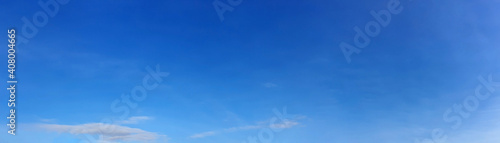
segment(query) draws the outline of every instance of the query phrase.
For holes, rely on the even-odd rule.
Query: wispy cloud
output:
[[[215,135],[217,133],[214,131],[210,131],[206,132],[195,134],[189,137],[192,138],[203,138],[209,136]]]
[[[285,121],[284,123],[278,124],[274,124],[270,125],[270,128],[277,129],[281,129],[290,128],[299,124],[298,122],[292,121]]]
[[[41,122],[50,123],[56,122],[58,120],[54,119],[40,119]]]
[[[153,141],[158,139],[161,137],[166,137],[165,135],[161,135],[156,133],[146,131],[136,128],[132,128],[124,126],[118,125],[107,124],[99,123],[88,123],[90,124],[72,125],[46,124],[37,124],[37,127],[49,131],[63,133],[69,133],[75,135],[81,135],[85,134],[94,135],[100,135],[102,142],[125,141]]]
[[[295,119],[295,120],[286,120],[281,123],[269,124],[268,123],[270,122],[260,122],[254,125],[241,126],[228,128],[220,130],[215,130],[199,133],[192,135],[189,137],[194,139],[197,138],[202,138],[210,136],[212,136],[223,133],[237,132],[239,131],[252,130],[266,128],[276,129],[280,129],[291,128],[297,125],[299,125],[299,121],[295,121],[299,119],[305,118],[304,116],[300,116],[300,117]]]
[[[241,131],[246,130],[259,129],[265,127],[262,125],[249,125],[247,126],[235,127],[224,129],[223,130],[223,131],[230,132]]]
[[[116,122],[116,124],[137,124],[142,121],[151,120],[154,118],[147,116],[134,116],[132,117],[131,117],[126,120]]]
[[[268,83],[264,83],[263,86],[269,88],[275,87],[278,85],[270,82],[266,82]]]

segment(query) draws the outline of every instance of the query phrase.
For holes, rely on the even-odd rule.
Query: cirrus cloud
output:
[[[47,124],[37,124],[36,126],[37,128],[49,131],[61,133],[69,133],[75,135],[96,135],[100,136],[101,143],[102,142],[128,141],[153,141],[157,140],[161,138],[166,138],[166,136],[136,128],[134,128],[118,125],[99,123],[87,123],[89,124],[71,125]]]

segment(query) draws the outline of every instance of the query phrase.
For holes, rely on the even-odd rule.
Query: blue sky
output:
[[[434,128],[442,129],[448,142],[465,143],[488,143],[500,141],[500,111],[498,91],[488,91],[486,87],[480,92],[493,94],[487,99],[478,101],[479,106],[466,118],[461,118],[460,129],[451,129],[456,122],[445,121],[443,117],[447,110],[473,96],[477,87],[482,85],[478,77],[500,81],[499,49],[500,34],[499,1],[476,1],[453,0],[433,1],[418,0],[400,1],[401,13],[392,15],[389,25],[381,28],[380,35],[371,38],[370,44],[359,53],[352,56],[349,64],[338,45],[342,42],[353,44],[354,26],[363,27],[374,19],[369,12],[385,10],[391,0],[379,1],[356,0],[352,1],[243,1],[230,12],[224,13],[224,21],[220,20],[210,0],[166,1],[143,2],[127,0],[123,1],[72,0],[65,4],[59,4],[59,11],[25,43],[19,43],[17,49],[18,94],[17,99],[17,136],[7,135],[7,126],[1,126],[0,143],[81,143],[84,136],[101,137],[98,141],[103,143],[118,142],[130,143],[141,142],[196,143],[219,142],[243,142],[270,129],[275,143],[313,143],[347,142],[370,143],[374,141],[391,143],[412,142],[432,137]],[[5,29],[15,27],[22,34],[23,17],[30,19],[38,12],[43,10],[35,0],[5,1],[0,10],[1,26]],[[138,105],[133,109],[123,102],[114,106],[125,107],[131,112],[122,118],[123,112],[112,111],[113,102],[143,83],[143,78],[151,75],[146,68],[156,69],[158,64],[160,71],[169,73],[157,87],[147,91],[147,97],[140,101],[132,101]],[[284,107],[290,116],[270,127],[269,122],[278,117],[273,109],[283,112]],[[114,130],[96,131],[103,125],[112,126]],[[102,119],[113,119],[114,125],[103,124]],[[0,107],[7,117],[7,105]],[[458,112],[448,116],[461,117]]]

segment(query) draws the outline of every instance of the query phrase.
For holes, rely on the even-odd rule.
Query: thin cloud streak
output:
[[[152,117],[144,116],[134,116],[127,119],[128,120],[118,121],[117,124],[137,124],[142,121],[150,120],[154,119]]]
[[[216,130],[199,133],[192,135],[188,138],[196,139],[197,138],[202,138],[216,135],[222,133],[238,132],[239,131],[252,130],[266,128],[276,129],[280,129],[291,128],[297,125],[299,125],[299,123],[300,122],[287,120],[282,123],[276,124],[267,125],[264,123],[263,122],[256,125],[241,126],[237,127],[228,128],[220,130]]]
[[[90,135],[97,135],[101,136],[103,141],[110,141],[108,142],[115,141],[153,141],[166,136],[155,133],[142,130],[142,129],[126,127],[126,126],[108,124],[98,123],[88,123],[90,124],[72,125],[46,124],[37,124],[36,126],[41,129],[54,132],[63,133],[69,133],[75,135],[89,134]]]

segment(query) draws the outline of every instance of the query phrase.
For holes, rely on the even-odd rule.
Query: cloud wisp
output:
[[[118,125],[98,123],[87,123],[89,124],[71,125],[47,124],[37,124],[36,127],[42,129],[49,131],[61,133],[69,133],[75,135],[96,135],[100,136],[100,140],[105,142],[124,141],[154,141],[161,138],[166,136],[136,128],[134,128]]]
[[[116,122],[116,124],[138,124],[140,122],[148,120],[152,120],[154,118],[147,116],[134,116],[132,117],[131,117],[126,120]]]
[[[297,125],[299,125],[299,121],[287,120],[280,123],[266,125],[266,122],[261,122],[254,125],[241,126],[228,128],[220,130],[216,130],[199,133],[191,135],[189,138],[195,139],[198,138],[204,138],[209,136],[213,136],[218,134],[225,133],[235,132],[249,130],[255,130],[265,128],[278,129],[282,129],[291,128]]]

